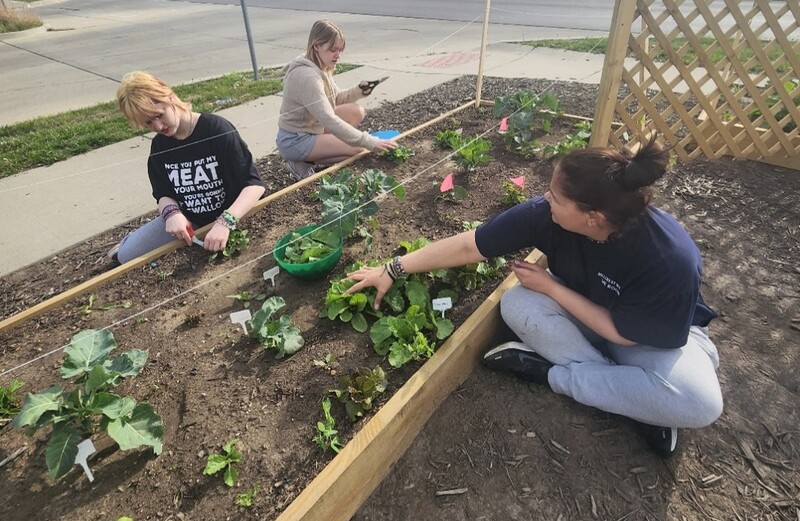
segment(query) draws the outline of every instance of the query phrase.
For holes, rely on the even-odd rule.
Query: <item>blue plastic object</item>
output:
[[[401,134],[398,130],[391,129],[386,130],[381,130],[373,132],[370,134],[380,139],[391,139]]]

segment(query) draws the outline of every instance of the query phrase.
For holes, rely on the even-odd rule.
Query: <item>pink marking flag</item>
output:
[[[502,134],[508,132],[508,117],[505,117],[501,120],[498,132]]]
[[[440,192],[444,193],[454,188],[453,178],[453,174],[451,173],[446,176],[441,184],[440,188]]]
[[[524,176],[520,176],[518,177],[509,179],[510,182],[518,186],[519,188],[524,189]]]

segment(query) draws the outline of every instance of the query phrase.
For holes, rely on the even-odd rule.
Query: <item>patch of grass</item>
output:
[[[42,26],[42,21],[35,13],[25,9],[8,9],[0,8],[0,33],[4,33],[21,31],[32,28]]]
[[[544,47],[596,54],[605,54],[608,47],[608,38],[583,38],[581,39],[564,39],[529,41],[520,42],[523,44],[534,47]],[[716,64],[723,60],[726,56],[723,49],[718,46],[709,55],[711,61]],[[743,49],[738,56],[741,63],[745,63],[753,57],[755,53],[749,47]],[[767,54],[772,63],[784,55],[783,49],[778,47],[770,49]],[[682,57],[683,64],[687,65],[697,58],[695,51],[689,48]],[[670,42],[673,50],[677,51],[687,43],[687,39],[683,37],[677,37]],[[702,37],[700,42],[704,49],[708,49],[717,41],[713,37]],[[655,56],[654,61],[664,63],[667,59],[667,53],[663,50]],[[753,75],[763,70],[761,66],[756,65],[747,71]],[[790,65],[784,63],[777,68],[780,73],[787,73]],[[650,38],[649,43],[652,49],[657,43],[655,38]],[[767,41],[760,42],[766,47]],[[631,53],[628,57],[635,57]]]
[[[132,129],[119,111],[115,100],[90,107],[0,127],[0,178],[7,177],[36,167],[47,166],[74,156],[146,133],[146,131]],[[236,72],[212,79],[173,87],[175,91],[184,101],[191,102],[195,111],[212,112],[249,102],[260,97],[274,94],[282,90],[282,69],[260,69],[258,82],[254,80],[252,72]],[[342,64],[337,66],[336,73],[354,69],[358,65]]]

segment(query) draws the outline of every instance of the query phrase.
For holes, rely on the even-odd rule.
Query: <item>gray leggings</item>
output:
[[[167,233],[165,227],[165,223],[160,217],[156,217],[124,237],[120,243],[120,247],[117,256],[119,262],[124,263],[136,258],[170,242],[176,240],[174,236]]]
[[[528,348],[555,364],[548,374],[548,381],[553,391],[570,397],[583,404],[649,424],[668,427],[697,428],[712,424],[722,412],[723,402],[716,371],[719,361],[717,349],[707,336],[707,328],[692,325],[687,344],[680,349],[662,349],[644,345],[624,346],[606,341],[587,328],[548,296],[517,285],[507,291],[501,301],[501,311],[504,320]]]

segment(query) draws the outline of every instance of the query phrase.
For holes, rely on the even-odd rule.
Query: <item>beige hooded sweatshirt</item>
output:
[[[334,81],[331,72],[323,71],[312,62],[301,55],[285,66],[283,98],[280,111],[279,126],[283,130],[296,133],[322,134],[326,130],[349,145],[373,150],[379,140],[368,133],[355,128],[337,116],[334,111],[334,106],[353,102],[364,97],[358,85],[346,90],[341,90]]]

